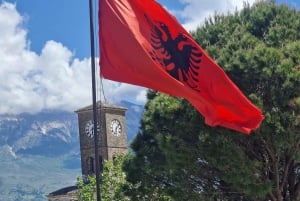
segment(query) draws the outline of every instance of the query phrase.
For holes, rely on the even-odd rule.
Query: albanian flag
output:
[[[175,96],[187,99],[205,118],[205,123],[211,126],[215,126],[219,125],[225,127],[247,134],[258,128],[263,118],[261,111],[246,98],[238,88],[228,77],[224,72],[192,38],[188,32],[180,25],[178,21],[159,4],[154,0],[99,0],[99,17],[100,59],[100,72],[103,77],[112,80],[142,86],[156,90]]]

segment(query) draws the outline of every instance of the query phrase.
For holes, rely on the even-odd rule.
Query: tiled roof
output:
[[[118,106],[111,104],[98,101],[97,104],[97,108],[101,107],[100,106],[104,109],[109,109],[107,108],[111,109],[112,108],[120,110],[127,110],[127,108],[119,106]],[[75,111],[76,113],[84,111],[91,110],[93,109],[93,105],[90,105],[79,109]]]
[[[48,197],[49,196],[54,196],[61,195],[65,195],[71,192],[71,191],[75,191],[74,192],[78,190],[78,187],[76,186],[71,186],[63,188],[62,188],[53,192],[49,193]]]

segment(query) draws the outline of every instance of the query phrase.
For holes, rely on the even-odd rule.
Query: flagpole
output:
[[[95,58],[94,31],[93,12],[93,5],[92,0],[89,0],[89,5],[90,25],[90,33],[91,53],[91,61],[92,81],[92,91],[93,107],[94,131],[93,129],[94,135],[94,147],[95,155],[96,183],[96,193],[97,201],[101,201],[100,184],[100,172],[99,157],[98,146],[98,142],[97,123],[98,125],[97,116],[97,110],[96,91],[96,87],[95,70],[96,72],[95,65]],[[101,130],[101,125],[100,128]]]

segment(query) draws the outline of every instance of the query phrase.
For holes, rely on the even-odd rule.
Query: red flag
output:
[[[224,72],[205,52],[192,38],[189,34],[178,22],[175,18],[171,15],[159,4],[154,0],[99,0],[99,17],[100,59],[101,73],[103,77],[111,80],[133,84],[142,86],[163,92],[174,96],[186,98],[205,118],[205,123],[211,126],[219,125],[248,134],[253,130],[258,128],[263,118],[261,111],[250,102],[227,76]]]

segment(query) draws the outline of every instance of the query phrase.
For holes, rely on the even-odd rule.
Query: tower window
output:
[[[95,172],[94,169],[94,160],[91,156],[89,159],[89,163],[88,161],[89,165],[89,172],[94,173]]]
[[[100,172],[103,172],[103,160],[102,156],[99,156],[99,160]]]
[[[116,158],[117,158],[116,154],[113,154],[112,158],[113,164],[114,165],[116,165]]]

